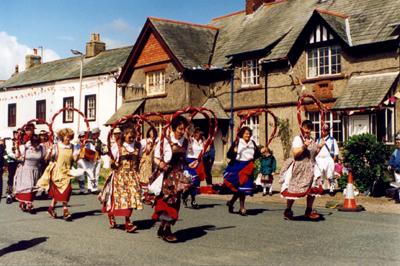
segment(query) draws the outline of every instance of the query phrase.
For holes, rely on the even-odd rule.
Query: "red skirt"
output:
[[[306,192],[302,193],[292,193],[287,190],[289,189],[286,189],[280,193],[284,197],[288,197],[299,198],[304,197],[309,195],[313,196],[318,195],[322,195],[323,193],[323,187],[321,186],[317,187],[310,187]]]
[[[173,220],[169,221],[171,224],[175,224],[179,217],[180,201],[180,195],[176,202],[172,204],[170,204],[165,201],[164,201],[162,196],[160,196],[156,198],[156,199],[154,207],[154,215],[153,213],[152,218],[153,220],[157,220],[159,219],[161,215],[165,215],[172,219]]]
[[[29,193],[17,193],[15,197],[19,202],[29,203],[33,202],[34,196],[35,193],[31,192],[27,192]]]
[[[71,194],[72,194],[72,188],[71,184],[69,184],[65,191],[62,193],[59,191],[57,187],[51,184],[50,187],[49,192],[49,196],[58,202],[69,202]]]

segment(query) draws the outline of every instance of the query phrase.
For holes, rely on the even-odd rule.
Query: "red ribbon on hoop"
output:
[[[302,123],[302,119],[301,112],[302,112],[301,108],[304,103],[304,99],[307,98],[309,98],[313,100],[314,102],[318,107],[320,115],[320,122],[321,126],[320,128],[321,132],[320,132],[322,136],[322,130],[323,126],[325,123],[325,113],[327,110],[327,109],[320,100],[315,97],[314,95],[308,94],[303,94],[299,99],[297,103],[297,118],[300,129],[302,135],[304,135],[303,132],[301,125]]]
[[[257,116],[262,113],[265,113],[266,115],[270,114],[272,117],[274,121],[274,125],[272,133],[270,135],[266,141],[267,148],[272,141],[277,135],[278,120],[274,113],[268,109],[262,108],[260,109],[258,109],[250,111],[242,118],[237,129],[236,138],[235,137],[235,142],[237,142],[239,138],[238,134],[243,125],[250,117]]]

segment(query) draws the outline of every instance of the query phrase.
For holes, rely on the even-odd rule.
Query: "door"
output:
[[[353,115],[355,116],[350,116],[349,120],[350,132],[350,136],[362,134],[371,132],[370,131],[370,128],[369,115]]]

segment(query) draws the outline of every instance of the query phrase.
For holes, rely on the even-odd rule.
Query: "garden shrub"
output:
[[[362,192],[369,190],[376,179],[380,178],[385,181],[387,173],[387,160],[390,155],[390,150],[382,143],[377,141],[376,136],[369,134],[353,135],[344,145],[344,160],[345,166],[351,169],[353,174],[355,186]],[[347,182],[347,176],[343,176],[339,182],[339,184],[342,188]]]

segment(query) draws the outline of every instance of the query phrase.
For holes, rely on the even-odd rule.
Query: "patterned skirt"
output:
[[[321,173],[315,163],[308,159],[302,160],[295,160],[292,158],[290,158],[285,161],[281,173],[280,183],[282,184],[281,190],[281,194],[284,198],[291,199],[296,199],[310,195],[315,196],[323,193],[323,190],[321,180]]]
[[[141,198],[141,194],[139,181],[139,177],[135,171],[125,171],[124,169],[114,172],[112,178],[112,184],[110,196],[111,198],[110,207],[106,211],[109,215],[118,216],[131,216],[133,209],[142,210],[143,206]]]
[[[161,194],[156,198],[154,208],[154,213],[152,217],[155,220],[162,219],[160,220],[165,220],[173,224],[174,224],[179,217],[180,201],[181,196],[182,192],[190,187],[191,183],[190,179],[184,175],[182,169],[174,169],[165,173]]]

